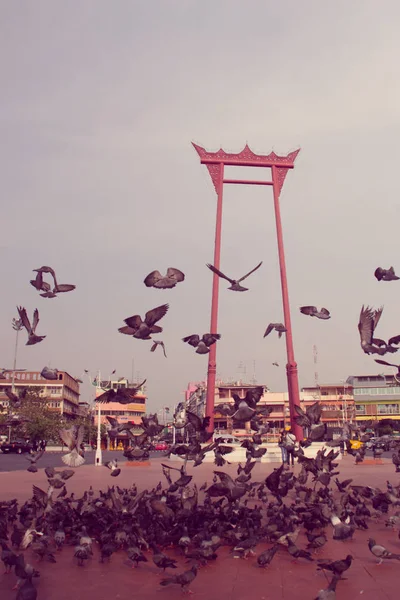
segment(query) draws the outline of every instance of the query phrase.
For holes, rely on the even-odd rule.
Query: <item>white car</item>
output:
[[[218,439],[219,443],[227,445],[235,445],[235,446],[239,445],[244,441],[232,435],[228,434],[227,435],[221,434],[223,435],[214,435],[214,440]]]

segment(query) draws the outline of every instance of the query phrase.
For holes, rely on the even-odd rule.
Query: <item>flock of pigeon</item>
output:
[[[168,312],[169,304],[163,304],[146,312],[144,319],[139,315],[134,315],[123,320],[125,324],[117,330],[121,333],[139,339],[152,341],[151,352],[155,351],[160,346],[163,350],[164,356],[167,357],[165,346],[163,340],[154,340],[151,336],[162,332],[163,328],[157,324]],[[361,347],[365,353],[382,355],[396,352],[400,343],[400,335],[392,337],[387,342],[374,337],[374,332],[382,315],[383,307],[377,310],[363,306],[361,312],[358,326],[361,340]],[[34,270],[37,274],[35,279],[30,281],[31,285],[40,292],[40,296],[46,298],[56,298],[57,294],[71,291],[75,289],[75,285],[58,283],[54,269],[48,266],[43,266]],[[185,280],[185,274],[178,269],[169,267],[165,276],[156,270],[148,274],[144,280],[145,286],[164,290],[173,288],[179,283]],[[211,346],[221,339],[221,335],[215,332],[210,332],[202,335],[192,334],[184,337],[183,341],[196,349],[196,354],[208,354]],[[37,308],[34,310],[32,324],[24,307],[17,307],[20,319],[28,334],[27,345],[34,345],[44,340],[46,336],[37,335],[36,331],[39,321],[39,312]],[[229,290],[240,292],[249,291],[240,284],[262,266],[262,261],[257,266],[240,278],[236,279],[227,276],[213,265],[207,264],[208,268],[219,277],[230,282]],[[323,307],[319,310],[316,306],[302,306],[299,311],[303,314],[323,320],[331,319],[330,311]],[[395,274],[393,266],[386,270],[378,266],[375,272],[375,277],[380,281],[391,281],[400,279]],[[273,330],[277,331],[280,339],[287,329],[284,324],[271,322],[265,330],[264,337],[268,336]],[[50,379],[57,379],[58,370],[45,367],[42,372],[42,377]],[[53,290],[43,277],[47,273],[53,277]],[[400,374],[400,366],[377,360],[381,364],[398,367]],[[275,366],[279,365],[274,361]]]
[[[8,573],[13,567],[17,578],[17,600],[37,600],[37,589],[32,580],[40,575],[19,551],[30,548],[40,560],[56,562],[56,551],[71,545],[78,565],[82,566],[94,557],[94,541],[98,543],[101,562],[109,561],[114,554],[123,553],[133,567],[151,560],[162,570],[177,568],[177,560],[163,552],[170,547],[192,565],[181,573],[160,580],[162,586],[177,584],[186,592],[201,568],[216,561],[224,546],[230,547],[234,556],[246,558],[261,544],[269,544],[257,557],[258,567],[266,568],[278,553],[286,553],[294,560],[315,561],[310,551],[318,552],[327,543],[330,526],[335,541],[351,540],[357,529],[368,529],[368,521],[385,516],[387,527],[400,527],[400,518],[393,510],[400,505],[400,486],[394,487],[387,481],[387,490],[353,485],[351,480],[339,482],[335,450],[319,449],[316,458],[306,458],[304,448],[325,437],[326,427],[320,422],[321,408],[317,402],[305,411],[298,407],[295,419],[307,435],[294,452],[302,468],[297,476],[283,465],[262,481],[252,481],[252,469],[266,451],[262,446],[262,436],[269,429],[264,420],[270,411],[259,403],[264,391],[261,385],[247,391],[245,399],[234,395],[234,404],[219,404],[218,411],[231,419],[235,429],[249,423],[254,435],[241,444],[246,450],[246,464],[239,465],[236,479],[221,471],[214,471],[213,483],[197,489],[186,469],[188,460],[196,467],[202,463],[207,453],[213,452],[216,467],[225,465],[232,448],[208,430],[210,417],[202,418],[187,410],[174,414],[175,427],[186,431],[190,441],[173,445],[165,456],[175,454],[184,460],[180,469],[161,464],[167,487],[160,482],[154,489],[138,492],[135,484],[129,490],[114,486],[96,495],[91,487],[78,499],[67,492],[66,483],[85,462],[82,446],[83,426],[60,430],[60,436],[69,450],[61,459],[70,469],[59,471],[52,468],[45,469],[49,486],[47,492],[33,485],[33,497],[19,508],[18,501],[0,502],[0,529],[1,557]],[[123,453],[128,460],[147,460],[154,439],[160,439],[163,428],[154,414],[143,417],[143,434],[136,436],[132,434],[133,423],[121,424],[109,416],[111,438],[126,429],[131,445]],[[143,320],[139,314],[126,318],[119,332],[137,339],[152,341],[152,353],[160,345],[166,357],[165,343],[150,336],[163,332],[158,323],[167,313],[169,305],[164,304],[147,312]],[[397,352],[400,336],[391,337],[387,342],[373,337],[382,311],[362,307],[359,326],[362,348],[367,354]],[[352,564],[353,557],[349,553],[340,561],[318,559],[317,569],[330,572],[332,577],[327,588],[318,593],[317,600],[334,600],[336,587]],[[57,283],[55,272],[51,267],[41,267],[31,283],[45,299],[76,289],[73,285]],[[186,277],[177,269],[169,268],[165,277],[155,270],[145,278],[144,285],[158,289],[172,289]],[[200,354],[206,354],[221,336],[215,332],[202,335],[192,334],[182,339]],[[96,400],[101,403],[116,402],[124,404],[130,403],[145,381],[134,389],[107,390]],[[27,346],[39,343],[46,337],[35,334],[40,315],[35,308],[31,325],[24,307],[18,307],[20,319],[28,334]],[[400,560],[400,556],[369,538],[369,551],[381,562],[385,559]],[[231,291],[248,291],[240,283],[260,267],[261,263],[240,279],[232,279],[211,265],[206,265],[215,274],[229,281]],[[326,308],[303,306],[300,313],[323,320],[331,318]],[[374,274],[378,280],[390,281],[398,279],[392,267],[388,270],[378,268]],[[37,473],[37,463],[45,453],[42,449],[38,454],[25,456],[30,463],[28,472]],[[269,323],[264,338],[275,330],[280,338],[286,330],[282,323]],[[122,473],[116,459],[105,464],[113,478]],[[349,431],[344,431],[341,438],[325,445],[336,446],[343,440],[351,453]],[[47,379],[57,379],[58,370],[45,367],[41,375]],[[305,550],[296,544],[299,534],[305,534],[308,543]],[[24,391],[18,396],[9,392],[12,407],[23,400]],[[42,278],[46,272],[53,276],[53,287]],[[180,476],[173,481],[171,476],[176,470]],[[393,459],[397,472],[400,467],[400,456],[397,464]],[[330,486],[334,480],[337,490]]]
[[[15,569],[17,600],[37,600],[37,590],[34,581],[41,573],[29,563],[28,556],[33,556],[40,562],[56,563],[60,552],[72,553],[78,566],[83,567],[97,557],[103,563],[123,557],[125,565],[151,571],[147,563],[153,563],[162,573],[161,586],[176,585],[186,592],[201,569],[232,557],[245,559],[256,554],[256,565],[266,570],[273,560],[314,563],[317,570],[332,575],[327,587],[319,591],[314,600],[334,600],[346,572],[351,569],[353,558],[345,542],[352,539],[357,530],[368,530],[369,523],[384,519],[388,529],[399,530],[400,520],[396,509],[400,504],[400,486],[395,487],[388,482],[385,490],[368,486],[352,485],[352,479],[339,481],[335,450],[320,449],[315,458],[307,458],[301,448],[296,453],[301,469],[297,475],[283,465],[273,470],[265,479],[253,480],[252,473],[256,463],[248,452],[245,466],[239,464],[235,478],[222,471],[215,471],[212,485],[204,484],[198,489],[183,465],[180,469],[162,463],[166,484],[161,481],[153,488],[139,492],[135,483],[131,488],[109,487],[107,491],[95,493],[91,486],[79,499],[67,492],[66,483],[74,474],[73,470],[45,469],[49,487],[47,492],[34,485],[32,498],[19,507],[17,500],[0,502],[0,531],[1,557],[7,574]],[[367,542],[370,553],[380,562],[400,560],[400,556],[370,537]],[[343,559],[332,560],[319,556],[330,537],[343,546]],[[79,437],[73,429],[69,436],[63,435],[68,442],[71,453],[78,452]],[[203,437],[199,429],[189,443],[193,448]],[[178,568],[178,564],[184,567],[177,575],[167,571]],[[115,467],[110,474],[117,476]]]

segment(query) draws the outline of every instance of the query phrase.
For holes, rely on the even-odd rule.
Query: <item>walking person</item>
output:
[[[279,436],[278,446],[280,447],[281,451],[282,463],[285,464],[287,463],[288,456],[285,444],[286,440],[286,433],[284,428],[280,432],[280,438]]]
[[[285,440],[285,445],[287,453],[287,464],[293,466],[294,466],[294,454],[296,447],[296,438],[291,428],[290,430],[286,433]]]

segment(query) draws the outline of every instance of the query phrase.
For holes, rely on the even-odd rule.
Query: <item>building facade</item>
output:
[[[330,429],[334,432],[339,432],[343,426],[344,422],[353,422],[356,418],[352,383],[348,380],[339,383],[325,384],[314,386],[303,387],[301,391],[303,397],[307,397],[319,402],[322,410],[321,421],[327,424],[328,429]]]
[[[400,420],[400,385],[394,375],[354,375],[349,377],[347,381],[353,387],[356,421],[367,421],[369,420],[378,421],[386,419]]]
[[[57,380],[51,381],[44,379],[38,371],[21,371],[15,373],[14,386],[17,394],[26,388],[39,391],[39,396],[46,399],[47,404],[50,409],[59,413],[68,419],[75,419],[79,414],[79,402],[80,392],[79,381],[68,373],[63,371],[59,371]],[[0,402],[4,407],[8,407],[8,398],[4,391],[7,389],[11,391],[12,387],[12,372],[5,372],[4,377],[0,381]]]
[[[206,398],[206,385],[203,381],[199,383],[189,383],[188,388],[185,393],[186,401],[186,409],[195,414],[201,418],[203,418],[205,414]]]
[[[305,387],[300,391],[300,406],[304,411],[317,401],[321,403],[322,412],[321,421],[326,423],[331,435],[342,430],[344,420],[351,421],[355,418],[355,411],[353,395],[353,389],[351,384],[348,380],[340,383]],[[218,412],[218,405],[225,403],[234,404],[233,394],[237,394],[241,398],[245,397],[248,390],[254,388],[257,384],[248,384],[240,381],[225,383],[221,381],[216,384],[215,395],[215,410],[214,417],[215,429],[217,433],[229,432],[237,436],[250,435],[249,423],[246,429],[233,429],[232,419]],[[258,384],[265,389],[258,406],[270,408],[271,413],[262,420],[269,425],[271,436],[277,436],[279,431],[290,426],[289,398],[287,392],[271,392],[266,385]],[[187,409],[201,416],[205,414],[206,387],[204,382],[196,384],[190,382],[186,394]],[[204,401],[199,401],[199,396],[204,397]]]
[[[112,402],[105,404],[100,404],[101,423],[105,425],[107,430],[112,428],[106,416],[117,419],[118,423],[122,424],[124,423],[133,422],[134,426],[131,432],[139,434],[143,431],[142,426],[142,418],[146,413],[146,403],[147,397],[145,393],[145,386],[143,386],[136,395],[133,402],[128,404],[121,404],[117,402]],[[131,387],[135,387],[135,384],[131,383],[124,377],[116,381],[106,382],[102,382],[103,389],[96,388],[96,398],[100,395],[104,393],[104,389],[114,389],[125,388],[129,390]],[[113,440],[107,440],[111,449],[120,449],[129,445],[129,439],[126,432],[122,432]],[[95,403],[94,418],[94,422],[97,428],[98,418],[98,404]]]

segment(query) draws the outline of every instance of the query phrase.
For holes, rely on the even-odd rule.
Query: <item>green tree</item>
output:
[[[86,416],[82,416],[77,418],[73,423],[78,426],[83,425],[85,429],[84,436],[84,442],[90,444],[93,442],[96,443],[97,439],[97,427],[94,423],[92,416],[88,415]],[[104,440],[107,436],[107,432],[105,424],[101,424],[101,438]]]
[[[12,435],[15,438],[21,437],[29,439],[32,442],[43,440],[51,441],[59,443],[59,430],[67,424],[65,420],[60,413],[50,409],[47,403],[48,399],[39,395],[39,390],[29,389],[18,410],[13,408],[11,412],[21,418],[22,424],[14,428]]]

